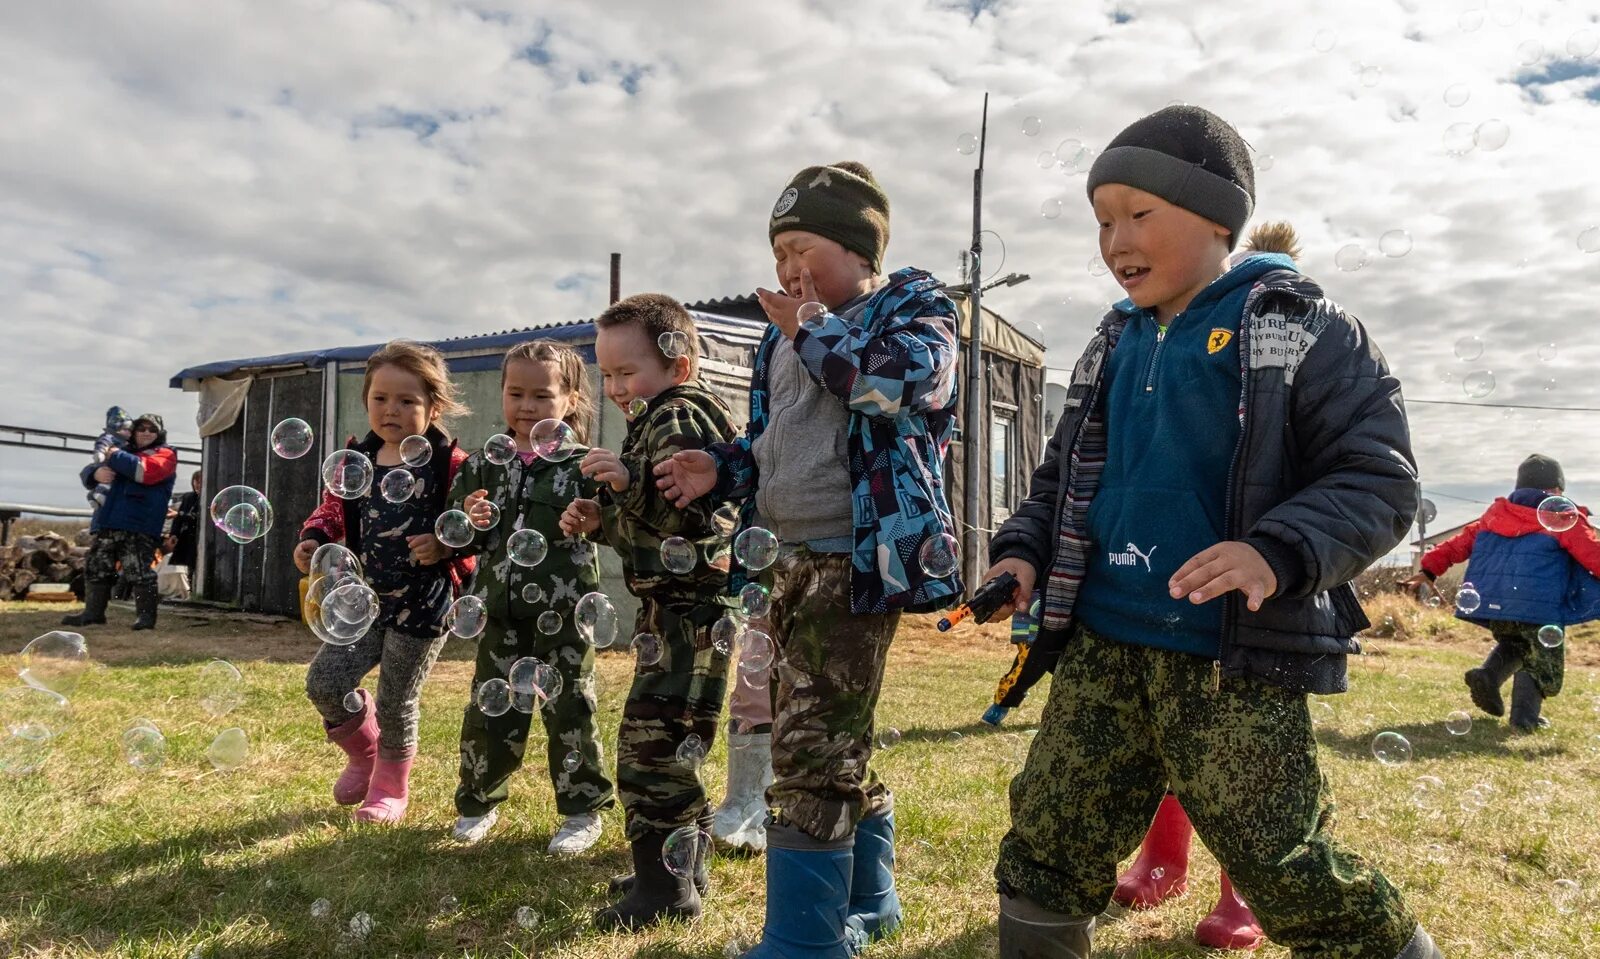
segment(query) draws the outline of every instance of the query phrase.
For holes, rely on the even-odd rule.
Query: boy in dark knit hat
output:
[[[1063,415],[1024,501],[991,542],[992,576],[1013,572],[1020,603],[1039,585],[1044,598],[1037,649],[1061,648],[1039,733],[1011,790],[1011,824],[998,859],[1000,955],[1006,959],[1086,959],[1096,917],[1112,899],[1119,861],[1137,846],[1169,788],[1272,939],[1301,955],[1418,959],[1439,954],[1395,890],[1375,869],[1335,843],[1305,695],[1346,689],[1346,656],[1360,650],[1353,636],[1368,625],[1348,581],[1402,540],[1417,508],[1416,476],[1399,386],[1363,328],[1280,254],[1255,254],[1230,267],[1227,261],[1255,204],[1249,148],[1226,122],[1201,108],[1176,105],[1141,119],[1119,134],[1095,162],[1087,181],[1103,258],[1128,296],[1108,313],[1073,372]]]
[[[889,201],[866,166],[845,162],[803,169],[781,192],[767,229],[781,289],[757,291],[771,325],[757,350],[751,386],[751,419],[746,438],[702,452],[683,452],[657,466],[660,487],[682,505],[708,493],[744,502],[741,530],[763,525],[779,540],[769,618],[780,655],[773,669],[772,818],[767,834],[767,913],[763,938],[747,959],[834,959],[851,954],[899,925],[900,907],[893,881],[894,802],[870,768],[874,716],[888,650],[901,612],[941,609],[963,590],[955,572],[918,561],[922,547],[953,528],[941,474],[956,412],[957,311],[931,275],[911,268],[882,276],[882,258],[889,234]],[[733,588],[741,587],[745,571],[735,566]]]
[[[1487,627],[1497,642],[1482,666],[1466,671],[1465,680],[1473,703],[1492,717],[1505,715],[1501,689],[1508,678],[1512,679],[1511,726],[1521,733],[1531,733],[1550,724],[1540,715],[1544,699],[1558,695],[1564,680],[1565,627],[1600,617],[1600,542],[1585,510],[1574,506],[1540,511],[1540,505],[1553,496],[1561,496],[1566,482],[1558,461],[1535,453],[1518,466],[1515,488],[1508,497],[1497,499],[1480,518],[1423,556],[1421,572],[1406,582],[1409,587],[1429,584],[1457,563],[1471,560],[1455,605],[1458,618]]]

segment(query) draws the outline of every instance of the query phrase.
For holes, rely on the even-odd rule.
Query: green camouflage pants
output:
[[[779,821],[796,827],[819,841],[836,841],[852,836],[858,819],[887,809],[891,795],[868,765],[873,747],[875,710],[881,690],[887,656],[899,619],[899,613],[858,615],[850,611],[850,555],[818,554],[801,547],[784,547],[776,561],[771,616],[778,657],[774,667],[773,782],[767,795]]]
[[[85,559],[85,578],[86,582],[113,583],[119,579],[118,563],[120,563],[120,581],[133,586],[155,587],[158,577],[153,567],[158,541],[156,536],[125,530],[102,530],[94,534],[92,545]]]
[[[608,808],[613,804],[613,786],[604,773],[597,735],[593,645],[580,637],[569,614],[555,635],[541,635],[532,619],[501,620],[492,618],[480,639],[472,688],[474,699],[465,709],[460,742],[460,775],[455,807],[461,816],[481,816],[507,798],[510,778],[522,766],[532,716],[514,708],[497,717],[485,715],[475,703],[478,686],[491,679],[506,679],[512,664],[522,657],[533,656],[555,667],[562,677],[562,691],[538,711],[545,727],[548,770],[561,815],[573,815]],[[573,771],[566,768],[567,756],[575,753],[579,763]]]
[[[1565,640],[1556,647],[1547,647],[1537,641],[1538,625],[1503,621],[1496,621],[1487,624],[1509,662],[1521,662],[1517,670],[1527,673],[1533,680],[1541,696],[1545,698],[1554,697],[1561,691],[1564,681]]]
[[[1110,902],[1120,860],[1139,846],[1168,787],[1176,793],[1198,831],[1274,942],[1290,948],[1298,959],[1392,959],[1408,944],[1418,926],[1398,893],[1377,870],[1333,841],[1333,806],[1321,775],[1305,696],[1251,680],[1225,678],[1215,688],[1211,662],[1195,656],[1111,641],[1079,627],[1062,652],[1039,729],[1023,770],[1010,784],[1012,828],[1002,842],[996,876],[1003,890],[1020,894],[1051,910],[1078,916],[1099,914]]]
[[[653,634],[660,643],[661,659],[651,665],[636,661],[635,675],[626,701],[618,735],[617,780],[630,841],[652,831],[669,831],[695,822],[707,805],[707,793],[700,776],[700,762],[715,740],[727,686],[728,654],[714,650],[711,626],[726,612],[723,607],[707,601],[666,604],[648,596],[642,600],[635,632]],[[690,735],[698,736],[703,750],[696,755],[682,747]]]

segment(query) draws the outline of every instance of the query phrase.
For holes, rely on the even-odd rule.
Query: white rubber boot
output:
[[[773,781],[771,758],[771,733],[736,734],[731,732],[728,737],[729,772],[726,798],[714,812],[711,832],[715,839],[731,847],[760,852],[766,849],[766,832],[767,804],[764,791]]]

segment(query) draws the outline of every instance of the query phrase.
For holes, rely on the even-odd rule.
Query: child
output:
[[[302,573],[309,573],[311,556],[321,544],[342,540],[361,560],[369,586],[380,596],[380,614],[367,633],[349,647],[321,646],[308,669],[305,691],[322,716],[327,738],[346,752],[349,761],[332,788],[340,805],[360,804],[353,817],[359,822],[394,823],[402,820],[407,806],[409,777],[416,749],[420,691],[445,641],[444,617],[453,597],[473,571],[472,560],[453,559],[432,533],[452,478],[466,457],[439,425],[442,420],[465,413],[441,355],[430,347],[396,339],[368,358],[362,393],[371,432],[347,447],[365,454],[375,465],[371,491],[356,499],[340,499],[329,492],[302,527],[293,560]],[[411,471],[417,482],[410,498],[394,503],[378,493],[383,478],[393,470]],[[400,443],[414,434],[428,438],[433,453],[427,466],[412,468],[401,462]],[[381,666],[376,701],[359,685],[364,675]],[[358,691],[362,706],[354,716],[344,703],[351,690]]]
[[[96,510],[90,524],[94,539],[85,561],[85,610],[63,618],[62,624],[76,626],[106,623],[105,612],[114,584],[120,582],[133,590],[136,612],[133,631],[155,628],[160,600],[154,562],[176,475],[177,453],[168,445],[162,417],[149,412],[133,420],[128,448],[111,450],[103,464],[85,466],[79,477],[86,489],[104,485],[110,489],[103,505]]]
[[[782,544],[774,566],[771,620],[780,658],[774,666],[773,783],[767,798],[775,811],[767,829],[767,911],[763,938],[748,959],[773,959],[802,949],[807,956],[844,956],[897,928],[902,914],[893,881],[893,799],[870,767],[874,716],[888,651],[901,612],[942,609],[963,591],[958,576],[926,571],[917,559],[923,545],[954,527],[943,487],[943,464],[956,412],[957,329],[955,307],[928,273],[907,268],[884,278],[880,270],[889,232],[889,200],[864,164],[843,162],[800,170],[777,200],[767,227],[781,290],[757,292],[771,325],[757,349],[751,386],[751,422],[745,438],[701,452],[684,452],[657,466],[658,484],[679,505],[709,494],[745,501],[741,524],[747,529],[757,509]]]
[[[132,437],[132,420],[120,406],[113,406],[106,411],[104,430],[94,441],[92,465],[97,467],[104,464],[113,452],[126,448]],[[97,509],[105,504],[111,490],[111,482],[96,484],[86,497]]]
[[[1595,577],[1600,576],[1600,543],[1584,509],[1577,511],[1572,528],[1556,533],[1541,525],[1538,507],[1547,497],[1562,494],[1566,479],[1558,461],[1535,453],[1518,467],[1515,489],[1457,535],[1433,548],[1422,559],[1422,571],[1406,583],[1410,587],[1432,582],[1455,564],[1471,559],[1465,579],[1478,592],[1478,603],[1471,609],[1458,598],[1457,617],[1488,627],[1497,643],[1482,666],[1467,671],[1464,678],[1474,704],[1491,716],[1503,716],[1505,709],[1500,690],[1507,679],[1512,678],[1511,727],[1529,734],[1550,724],[1540,714],[1544,699],[1558,695],[1564,678],[1564,635],[1551,646],[1538,635],[1544,626],[1564,627],[1600,617],[1600,598]]]
[[[1417,508],[1416,476],[1398,384],[1363,329],[1281,255],[1255,255],[1229,269],[1226,261],[1254,205],[1253,171],[1246,144],[1226,122],[1197,106],[1171,106],[1131,124],[1097,159],[1087,180],[1104,260],[1129,296],[1108,313],[1073,374],[1064,414],[1025,500],[992,541],[990,578],[1006,571],[1018,577],[1018,603],[1040,585],[1045,598],[1038,646],[1062,649],[1038,735],[1011,790],[1011,824],[997,862],[1001,957],[1087,958],[1095,919],[1112,897],[1118,862],[1138,843],[1169,787],[1274,940],[1299,954],[1416,959],[1440,954],[1386,878],[1335,843],[1305,696],[1346,689],[1346,656],[1360,650],[1352,636],[1368,625],[1348,581],[1401,540]]]
[[[545,729],[547,766],[562,821],[546,849],[549,853],[570,858],[590,849],[602,832],[600,812],[614,805],[613,786],[602,770],[596,720],[595,653],[593,639],[580,634],[573,616],[576,600],[599,587],[599,570],[595,546],[580,537],[564,537],[557,522],[573,497],[592,494],[594,486],[580,476],[576,459],[553,461],[536,456],[529,432],[543,420],[561,420],[581,443],[595,411],[582,359],[571,349],[549,340],[532,340],[511,348],[502,360],[502,403],[507,432],[516,440],[517,456],[503,466],[489,463],[482,452],[471,454],[451,493],[452,502],[476,518],[498,507],[499,521],[476,536],[468,551],[484,555],[476,592],[487,604],[488,624],[478,643],[472,700],[465,708],[460,739],[460,775],[455,801],[459,817],[453,833],[458,842],[473,843],[483,838],[498,819],[497,809],[524,757],[532,716],[516,708],[492,717],[476,706],[478,689],[492,679],[506,680],[515,661],[532,656],[556,668],[563,689],[539,711]],[[510,534],[527,528],[545,537],[547,554],[534,566],[520,565],[509,557]],[[540,624],[540,617],[559,619],[559,629]]]
[[[597,318],[595,350],[607,398],[633,419],[620,452],[595,448],[582,460],[583,473],[604,485],[599,500],[581,500],[569,507],[562,526],[570,532],[600,530],[621,558],[628,589],[642,600],[636,632],[656,635],[662,648],[658,663],[640,659],[624,708],[618,739],[618,778],[634,870],[632,879],[615,883],[624,896],[594,917],[600,929],[641,929],[671,918],[692,918],[700,913],[705,880],[704,849],[698,845],[690,877],[675,875],[662,862],[663,843],[678,828],[709,829],[710,814],[697,756],[679,752],[687,737],[696,736],[706,749],[713,743],[726,689],[728,651],[713,648],[712,627],[727,611],[727,543],[711,523],[718,502],[704,501],[680,510],[659,494],[650,480],[653,464],[682,450],[699,450],[734,437],[736,429],[727,406],[699,383],[699,341],[690,315],[676,300],[660,294],[641,294],[616,302]],[[667,569],[662,542],[674,536],[685,540],[693,552],[692,569],[684,572]],[[675,341],[682,347],[669,354],[660,345]]]

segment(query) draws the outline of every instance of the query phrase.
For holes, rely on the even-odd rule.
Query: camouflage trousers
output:
[[[1029,692],[1042,678],[1050,673],[1058,661],[1059,652],[1055,650],[1038,650],[1031,644],[1016,644],[1013,663],[998,683],[994,698],[994,704],[1008,708],[1015,708],[1021,706]]]
[[[891,794],[869,765],[874,739],[874,714],[881,691],[888,651],[899,620],[899,613],[861,615],[850,612],[850,555],[815,553],[803,547],[785,547],[776,561],[770,618],[778,657],[774,667],[772,756],[774,781],[767,794],[778,821],[796,827],[821,842],[835,841],[851,837],[860,818],[890,809]]]
[[[153,567],[158,540],[156,536],[125,530],[100,530],[94,534],[92,546],[85,559],[85,578],[87,582],[112,583],[119,579],[118,563],[120,563],[120,581],[135,587],[155,587],[158,577]]]
[[[1540,625],[1503,621],[1497,621],[1487,624],[1508,662],[1521,662],[1516,671],[1525,672],[1532,678],[1541,696],[1550,699],[1560,693],[1564,683],[1565,640],[1556,647],[1547,647],[1536,640]]]
[[[611,807],[614,801],[613,786],[603,771],[596,719],[595,656],[594,646],[579,635],[569,614],[555,635],[540,634],[533,619],[491,619],[480,638],[472,687],[473,699],[465,708],[461,732],[459,782],[454,802],[460,816],[481,816],[507,798],[511,778],[523,762],[533,715],[514,707],[498,717],[486,715],[476,704],[477,688],[492,679],[506,680],[515,661],[532,656],[556,668],[562,678],[562,691],[537,710],[545,728],[547,769],[555,792],[557,810],[563,815],[575,815]]]
[[[617,781],[629,839],[634,841],[650,831],[669,831],[695,822],[707,805],[707,793],[700,774],[701,762],[715,740],[726,692],[729,655],[713,648],[712,626],[725,612],[724,607],[705,601],[666,602],[645,596],[636,621],[636,633],[655,635],[662,653],[658,662],[637,661],[618,734]],[[700,750],[684,746],[690,735],[698,737]]]
[[[1273,941],[1292,950],[1297,959],[1393,959],[1410,941],[1418,925],[1397,891],[1375,868],[1334,842],[1334,810],[1319,768],[1306,697],[1255,681],[1231,678],[1216,682],[1210,661],[1185,654],[1116,642],[1079,627],[1064,647],[1041,723],[1023,769],[1010,786],[1012,827],[1002,842],[996,872],[1002,891],[1018,893],[1054,911],[1079,916],[1098,915],[1110,902],[1120,861],[1139,846],[1167,789],[1177,794],[1205,845],[1212,851]]]

